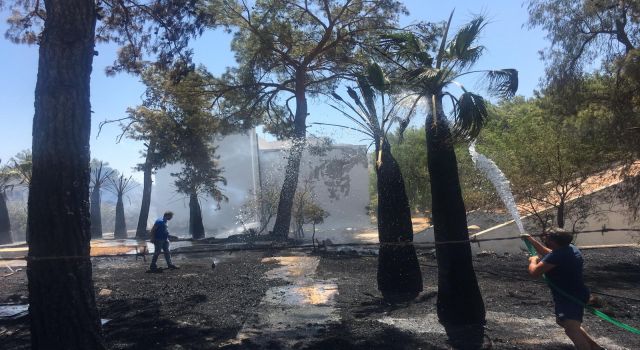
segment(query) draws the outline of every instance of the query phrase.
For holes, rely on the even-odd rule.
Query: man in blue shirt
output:
[[[154,252],[149,270],[152,272],[161,271],[157,267],[156,263],[161,251],[163,251],[166,262],[169,269],[178,269],[178,267],[172,264],[169,249],[169,235],[167,223],[173,216],[173,212],[167,210],[161,219],[156,220],[152,229],[152,237],[154,245]]]
[[[555,306],[556,322],[563,328],[578,350],[598,350],[602,349],[581,326],[584,312],[584,306],[589,299],[590,292],[583,282],[583,258],[579,249],[571,243],[573,238],[571,234],[561,229],[557,228],[546,231],[542,237],[544,245],[528,235],[523,236],[534,246],[538,254],[543,256],[542,260],[537,256],[530,257],[528,271],[531,276],[539,277],[544,274],[549,280]]]

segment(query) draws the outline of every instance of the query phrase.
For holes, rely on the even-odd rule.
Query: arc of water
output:
[[[493,161],[476,151],[474,141],[469,146],[469,151],[473,162],[477,169],[481,171],[493,184],[501,199],[514,219],[518,228],[521,233],[525,233],[510,187],[510,183],[504,174]],[[608,322],[628,331],[635,334],[640,334],[640,330],[619,321],[584,303],[558,287],[544,276],[545,281],[553,288],[574,302],[581,305],[593,314]],[[528,241],[523,239],[531,255],[535,255],[536,251]]]
[[[469,152],[473,162],[477,169],[483,173],[491,182],[495,188],[510,214],[513,218],[517,226],[520,233],[525,233],[521,218],[516,205],[515,200],[511,192],[510,183],[504,174],[492,160],[477,152],[475,146],[475,141],[469,145]]]

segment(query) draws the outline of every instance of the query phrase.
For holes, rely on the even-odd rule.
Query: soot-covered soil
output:
[[[265,309],[261,305],[270,288],[285,285],[291,281],[265,278],[265,272],[274,269],[274,261],[265,262],[264,257],[300,255],[298,250],[274,250],[194,255],[174,254],[174,260],[182,268],[157,274],[144,273],[148,263],[131,258],[94,258],[94,279],[97,302],[102,318],[110,320],[103,328],[109,349],[258,349],[305,348],[316,349],[448,349],[447,337],[435,316],[437,269],[432,250],[419,250],[425,290],[415,301],[393,305],[383,302],[376,288],[376,271],[377,257],[349,251],[330,251],[315,256],[319,261],[315,274],[304,278],[333,282],[337,285],[337,292],[331,300],[334,317],[327,323],[313,329],[315,337],[305,337],[295,333],[277,333],[266,343],[257,343],[238,335]],[[527,260],[524,254],[507,256],[485,255],[473,258],[487,310],[486,344],[491,344],[494,349],[571,349],[570,343],[553,319],[553,307],[548,289],[543,283],[528,277],[525,271]],[[599,309],[635,327],[640,327],[640,251],[633,247],[584,250],[586,282],[597,297]],[[585,315],[585,328],[608,349],[640,349],[640,336],[630,334],[591,315]],[[3,349],[29,349],[28,316],[16,320],[0,320],[0,343]],[[0,303],[24,303],[27,293],[26,274],[23,270],[0,280]],[[212,259],[216,261],[215,269],[211,268]]]

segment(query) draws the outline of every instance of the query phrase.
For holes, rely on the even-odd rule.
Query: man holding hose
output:
[[[584,312],[584,306],[589,299],[590,293],[583,280],[583,258],[579,249],[571,243],[573,238],[571,234],[561,229],[557,228],[545,231],[541,237],[544,245],[529,235],[523,235],[523,238],[530,242],[542,259],[538,255],[529,257],[528,273],[537,278],[544,274],[550,282],[549,284],[552,292],[555,308],[556,322],[561,326],[578,350],[603,350],[582,327],[582,323]],[[574,300],[565,295],[571,296]]]

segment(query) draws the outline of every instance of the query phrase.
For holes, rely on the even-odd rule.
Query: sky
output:
[[[475,68],[480,69],[516,68],[519,72],[519,94],[529,98],[539,86],[539,82],[544,73],[544,63],[540,61],[538,52],[549,45],[540,29],[529,30],[526,26],[527,10],[520,0],[406,0],[405,4],[410,13],[409,17],[401,20],[403,25],[418,21],[445,21],[455,7],[453,28],[457,28],[472,18],[474,14],[483,14],[490,20],[479,41],[487,49]],[[94,59],[91,81],[92,126],[91,135],[91,157],[106,161],[114,168],[139,180],[143,177],[139,173],[135,173],[132,168],[141,161],[141,143],[125,139],[116,144],[120,129],[116,126],[107,126],[97,135],[99,123],[105,120],[125,117],[126,108],[141,104],[144,87],[137,77],[125,74],[108,77],[104,74],[105,67],[112,63],[116,54],[116,47],[112,45],[97,45],[96,50],[100,53]],[[0,158],[3,163],[22,150],[30,149],[32,144],[31,130],[34,111],[33,105],[37,71],[38,51],[36,46],[17,45],[0,37]],[[229,49],[230,35],[219,32],[207,33],[193,44],[196,62],[204,64],[213,74],[224,72],[225,67],[234,65],[233,53]],[[329,136],[339,143],[369,144],[360,135],[342,129],[311,127],[310,132],[322,136]],[[309,122],[322,121],[332,118],[330,109],[310,100]],[[0,12],[0,32],[4,33],[7,29],[6,20],[8,12]]]

